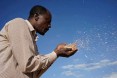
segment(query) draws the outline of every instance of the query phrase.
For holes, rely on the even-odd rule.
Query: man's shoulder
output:
[[[24,29],[28,29],[27,23],[26,23],[25,19],[21,18],[15,18],[6,23],[6,26],[11,27],[11,26],[15,28]]]
[[[25,21],[25,19],[21,18],[14,18],[13,20]]]
[[[10,21],[12,22],[24,22],[26,21],[22,18],[15,18]]]
[[[6,25],[9,24],[13,23],[17,23],[20,22],[18,23],[24,22],[26,21],[22,18],[15,18],[11,20],[6,23]]]

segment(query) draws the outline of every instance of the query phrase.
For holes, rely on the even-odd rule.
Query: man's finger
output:
[[[67,48],[68,47],[64,48],[67,50],[65,51],[72,51],[72,48]]]

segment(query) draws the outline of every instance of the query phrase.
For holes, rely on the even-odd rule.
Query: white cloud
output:
[[[75,72],[68,70],[70,71],[66,71],[62,72],[63,75],[68,76],[74,77],[77,78],[81,77],[82,75]]]
[[[117,78],[117,72],[114,72],[110,74],[102,78]]]
[[[66,71],[62,73],[65,75],[68,76],[72,76],[76,75],[72,72],[70,71]]]
[[[61,67],[64,69],[71,70],[79,69],[84,70],[93,70],[101,68],[107,66],[117,65],[117,61],[103,60],[100,61],[96,63],[83,64],[79,64],[71,65],[72,64]]]
[[[61,67],[64,69],[73,69],[74,65],[67,65],[65,66]]]
[[[62,69],[64,69],[64,72],[61,73],[66,76],[71,76],[75,78],[80,78],[84,76],[79,72],[78,73],[77,69],[81,70],[85,70],[89,71],[94,70],[108,66],[112,66],[117,65],[117,61],[112,61],[108,60],[104,59],[106,60],[102,60],[98,62],[85,64],[71,64],[63,66],[62,65]],[[113,73],[109,75],[104,76],[103,78],[117,78],[117,72],[115,73]]]

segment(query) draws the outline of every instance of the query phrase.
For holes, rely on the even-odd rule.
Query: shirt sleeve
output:
[[[39,77],[50,67],[57,58],[57,54],[53,51],[52,53],[45,55],[45,56],[49,58],[49,60],[50,64],[47,66],[46,66],[39,71],[37,71],[37,76]]]
[[[56,60],[57,56],[57,55],[54,51],[51,53],[44,56],[48,57],[50,62],[52,63]]]
[[[25,73],[39,71],[43,69],[47,69],[55,60],[57,57],[55,52],[49,53],[51,54],[43,55],[37,55],[34,49],[34,45],[30,32],[26,23],[23,19],[16,19],[14,20],[8,24],[8,31],[9,41],[12,48],[12,52],[13,56],[17,63],[17,66],[19,70]]]

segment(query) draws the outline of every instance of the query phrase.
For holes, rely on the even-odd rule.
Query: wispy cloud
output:
[[[62,69],[65,69],[62,71],[65,71],[61,73],[66,76],[71,76],[75,78],[80,78],[84,76],[84,75],[77,71],[78,70],[83,70],[90,71],[94,70],[108,66],[112,66],[117,65],[117,61],[113,61],[105,59],[106,60],[102,60],[98,62],[85,64],[71,64],[63,66],[62,65]],[[117,72],[115,73],[113,73],[109,75],[104,76],[103,78],[117,78]]]
[[[71,71],[66,71],[61,74],[65,74],[67,76],[74,76],[76,74]]]
[[[110,74],[103,77],[104,78],[117,78],[117,72],[114,72]]]
[[[85,70],[93,70],[101,68],[107,66],[117,65],[117,61],[103,60],[100,61],[96,63],[92,63],[84,64],[74,64],[76,65],[71,64],[64,66],[62,66],[63,69],[72,70],[78,69]]]
[[[65,71],[61,73],[66,76],[71,76],[77,78],[84,76],[82,75],[77,73],[69,70],[70,71]]]

